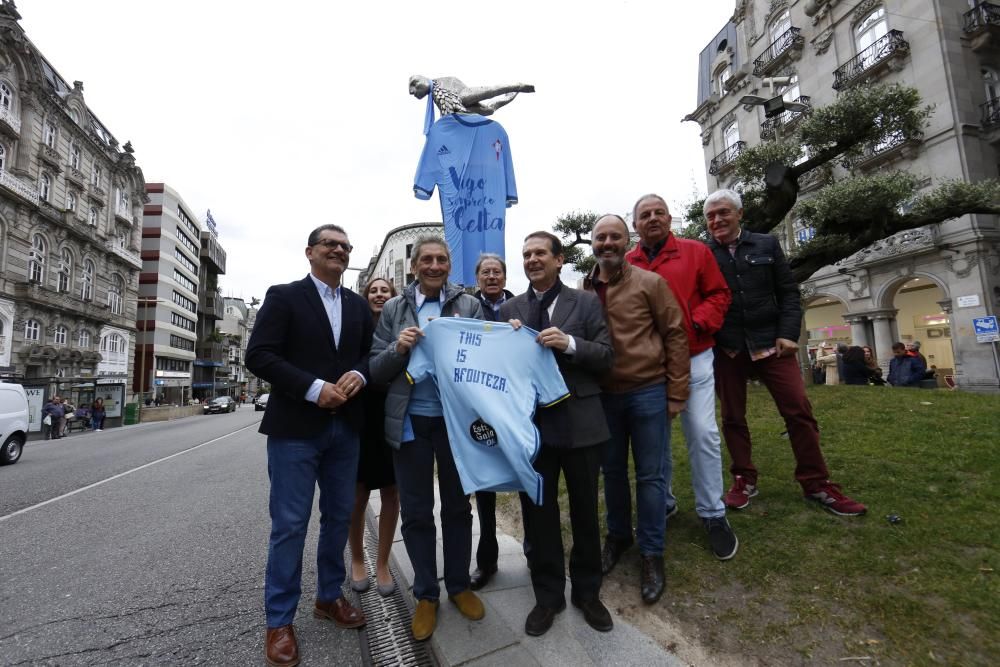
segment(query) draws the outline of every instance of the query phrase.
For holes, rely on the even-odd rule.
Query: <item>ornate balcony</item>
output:
[[[713,175],[717,175],[725,172],[732,168],[732,163],[746,147],[746,142],[742,141],[738,141],[717,155],[711,160],[709,168],[709,173]]]
[[[39,201],[38,191],[35,186],[26,184],[18,178],[6,171],[0,169],[0,186],[17,195],[28,202],[37,206]]]
[[[108,250],[123,260],[133,268],[141,271],[143,264],[141,258],[139,255],[119,246],[115,243],[108,243],[106,246]]]
[[[107,192],[98,185],[91,184],[87,195],[95,202],[103,206],[107,200]]]
[[[69,166],[66,171],[66,178],[74,183],[82,189],[87,185],[87,179],[81,170],[75,167]]]
[[[763,77],[772,72],[791,59],[801,54],[804,43],[804,39],[799,28],[791,27],[768,46],[762,54],[754,60],[753,75],[759,77]]]
[[[972,35],[977,34],[984,30],[994,29],[1000,27],[1000,6],[993,3],[983,2],[963,15],[963,31],[968,34]]]
[[[9,109],[0,107],[0,130],[15,139],[19,137],[21,126],[21,119]]]
[[[834,82],[832,87],[839,91],[866,80],[888,69],[898,69],[902,64],[902,60],[908,55],[910,48],[909,43],[903,39],[903,32],[898,30],[892,30],[846,63],[834,71]]]
[[[48,146],[43,143],[39,147],[39,158],[46,163],[56,172],[61,172],[62,168],[59,154],[57,150]]]
[[[782,133],[790,131],[800,121],[802,117],[810,113],[811,109],[799,112],[785,111],[775,117],[765,120],[760,127],[760,135],[762,140],[774,140],[778,135],[780,131]],[[808,96],[801,96],[793,101],[807,106],[811,106],[811,98]]]
[[[995,145],[1000,145],[1000,98],[994,97],[982,105],[981,124],[986,139]]]
[[[923,138],[922,133],[914,136],[909,136],[901,131],[891,134],[880,141],[866,147],[861,157],[844,166],[868,169],[893,160],[900,157],[912,157]]]

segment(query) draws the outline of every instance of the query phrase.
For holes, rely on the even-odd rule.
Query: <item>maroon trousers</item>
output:
[[[791,446],[796,462],[795,477],[807,494],[813,492],[819,484],[828,481],[828,472],[820,447],[818,426],[805,391],[797,360],[794,356],[777,357],[773,355],[753,362],[746,349],[731,358],[722,348],[716,347],[714,364],[716,392],[722,407],[722,433],[731,458],[731,474],[742,476],[748,484],[756,485],[758,472],[752,461],[751,437],[746,419],[747,381],[752,376],[758,378],[767,388],[785,422]]]

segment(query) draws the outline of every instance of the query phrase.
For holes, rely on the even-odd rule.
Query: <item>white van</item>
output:
[[[0,443],[0,465],[14,464],[20,459],[26,439],[26,435],[28,431],[28,404],[24,388],[18,384],[0,383]]]

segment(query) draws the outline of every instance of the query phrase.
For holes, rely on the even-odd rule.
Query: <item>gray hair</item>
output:
[[[739,193],[730,189],[719,189],[709,195],[705,200],[703,206],[703,214],[711,204],[722,202],[727,202],[731,204],[738,210],[743,208],[742,199]]]
[[[309,235],[307,241],[308,246],[318,245],[322,232],[327,231],[337,232],[347,237],[347,233],[341,226],[330,223],[321,225],[313,230]]]
[[[637,214],[638,206],[643,202],[650,199],[654,199],[658,200],[663,204],[669,214],[669,207],[663,197],[654,193],[649,193],[638,198],[633,206],[632,212],[633,214],[633,224],[634,226],[637,219]]]
[[[424,245],[439,245],[444,248],[450,263],[451,259],[450,249],[444,238],[438,235],[429,235],[419,236],[411,248],[411,267],[416,266],[421,250]]]
[[[478,274],[484,261],[491,260],[499,262],[505,277],[507,273],[507,267],[506,263],[502,257],[495,253],[481,253],[475,267],[475,274]]]

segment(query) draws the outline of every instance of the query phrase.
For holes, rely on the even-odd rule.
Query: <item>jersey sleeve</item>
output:
[[[535,334],[525,326],[518,331],[523,333],[527,344],[534,348],[534,357],[528,371],[531,375],[531,381],[536,390],[539,406],[544,407],[549,407],[569,397],[569,392],[558,366],[553,351],[535,343]]]
[[[430,375],[432,375],[434,370],[434,342],[435,338],[432,332],[428,331],[424,337],[411,349],[409,361],[406,372],[407,378],[411,385],[423,380]]]
[[[430,199],[437,181],[438,171],[438,162],[435,148],[438,144],[436,126],[433,126],[426,139],[414,179],[413,191],[416,198],[423,200]]]
[[[503,153],[505,181],[506,185],[506,206],[509,207],[519,202],[518,198],[509,139],[504,131],[504,139],[506,146]]]

